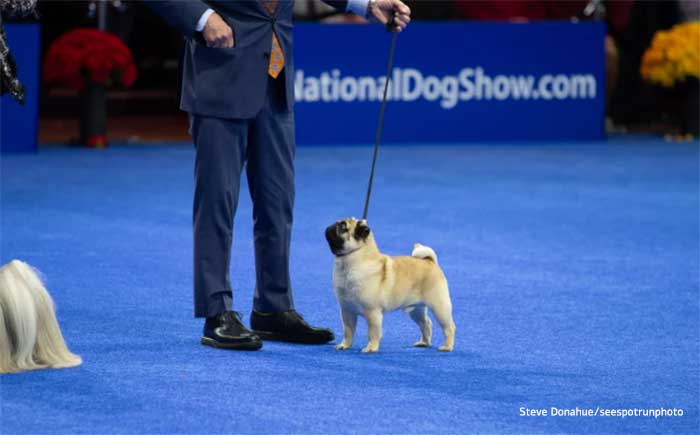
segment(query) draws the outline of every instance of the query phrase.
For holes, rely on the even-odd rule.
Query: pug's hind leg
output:
[[[354,334],[356,329],[357,319],[357,314],[345,309],[341,309],[341,315],[343,324],[343,328],[344,336],[342,342],[338,344],[335,348],[339,350],[344,350],[349,349],[352,345]]]
[[[420,340],[413,344],[418,347],[428,347],[431,345],[432,329],[432,323],[427,313],[427,308],[424,304],[407,309],[409,315],[416,323],[419,327],[421,332],[421,336]]]
[[[440,288],[435,298],[427,303],[434,314],[443,331],[445,339],[443,346],[439,347],[439,351],[452,351],[454,347],[456,327],[452,315],[452,306],[446,283],[443,288]]]
[[[367,322],[369,341],[366,347],[362,349],[362,353],[373,353],[378,352],[382,333],[382,325],[383,315],[381,310],[369,310],[364,313]]]

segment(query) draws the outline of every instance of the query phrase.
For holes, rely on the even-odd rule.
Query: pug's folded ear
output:
[[[363,219],[362,221],[358,222],[358,223],[355,228],[354,233],[354,238],[359,241],[362,240],[366,240],[369,235],[371,230],[370,229],[367,225],[365,220]]]

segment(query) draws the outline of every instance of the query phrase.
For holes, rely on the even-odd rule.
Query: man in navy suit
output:
[[[194,236],[194,286],[195,316],[206,318],[201,344],[225,349],[258,350],[265,339],[312,344],[326,343],[335,339],[330,329],[311,327],[294,309],[289,269],[289,256],[294,196],[294,73],[292,36],[293,0],[164,0],[146,2],[149,6],[182,32],[186,38],[180,108],[190,114],[191,130],[196,150],[193,218]],[[244,164],[253,203],[256,285],[250,331],[242,324],[240,315],[233,310],[229,271],[233,221],[238,201],[240,178]],[[399,0],[325,0],[342,11],[349,11],[385,24],[394,16],[394,31],[402,31],[410,20],[410,9]]]

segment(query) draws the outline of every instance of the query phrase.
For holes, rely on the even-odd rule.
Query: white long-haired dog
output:
[[[0,268],[0,373],[9,373],[46,368],[65,368],[79,365],[83,362],[80,357],[70,352],[66,345],[55,315],[53,301],[35,270],[24,262],[18,260],[14,260]]]

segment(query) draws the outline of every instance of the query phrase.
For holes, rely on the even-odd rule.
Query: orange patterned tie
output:
[[[282,50],[277,37],[273,31],[270,60],[268,68],[268,74],[272,77],[276,79],[283,68],[285,63],[284,54]],[[279,0],[261,0],[263,4],[271,15],[274,15]]]

